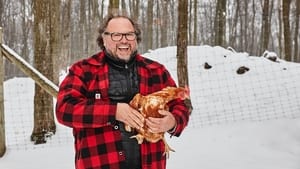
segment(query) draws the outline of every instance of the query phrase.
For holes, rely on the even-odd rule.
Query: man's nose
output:
[[[121,38],[120,42],[127,42],[129,40],[126,39],[126,35],[124,33]]]

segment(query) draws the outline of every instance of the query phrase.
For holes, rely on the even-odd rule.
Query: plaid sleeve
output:
[[[176,126],[176,127],[172,133],[169,133],[173,136],[180,136],[180,135],[185,127],[187,126],[189,119],[190,114],[188,110],[188,109],[184,103],[185,102],[179,99],[175,99],[177,100],[174,100],[169,103],[170,111],[174,116],[176,120],[177,125]]]
[[[83,71],[81,67],[77,65],[72,66],[68,74],[65,78],[61,84],[59,90],[56,107],[56,115],[58,122],[70,127],[75,128],[94,128],[103,126],[108,125],[115,122],[115,118],[116,107],[115,103],[110,103],[108,99],[107,100],[98,98],[95,98],[94,94],[87,86],[87,81],[88,81],[86,77],[88,73]]]

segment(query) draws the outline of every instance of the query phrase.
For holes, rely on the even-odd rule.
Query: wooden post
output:
[[[6,148],[5,139],[5,128],[4,111],[4,94],[3,90],[4,80],[4,66],[2,54],[2,29],[0,26],[0,157],[1,157],[5,154]]]

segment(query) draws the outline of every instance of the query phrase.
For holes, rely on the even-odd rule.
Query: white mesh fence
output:
[[[248,121],[260,121],[289,118],[300,118],[300,64],[287,62],[279,59],[275,62],[263,57],[250,56],[246,53],[237,53],[218,47],[203,46],[197,47],[188,47],[189,82],[190,82],[191,97],[194,109],[191,116],[189,127],[195,128],[247,120]],[[34,81],[29,78],[16,78],[5,81],[4,85],[4,90],[6,142],[8,148],[13,149],[32,149],[47,146],[51,146],[64,145],[73,141],[71,129],[58,124],[56,134],[49,139],[46,144],[35,145],[30,141],[30,137],[33,127],[33,109],[34,87]],[[177,82],[176,67],[176,47],[169,47],[153,51],[143,55],[159,61],[165,65]]]

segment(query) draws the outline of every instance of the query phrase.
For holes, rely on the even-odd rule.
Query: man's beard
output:
[[[112,54],[114,53],[109,50],[105,49],[105,52],[110,55],[110,57],[117,61],[123,62],[126,63],[130,61],[134,56],[135,58],[136,53],[137,55],[137,50],[134,51],[130,53],[130,54],[127,58],[126,56],[127,59],[120,58],[117,54]]]

